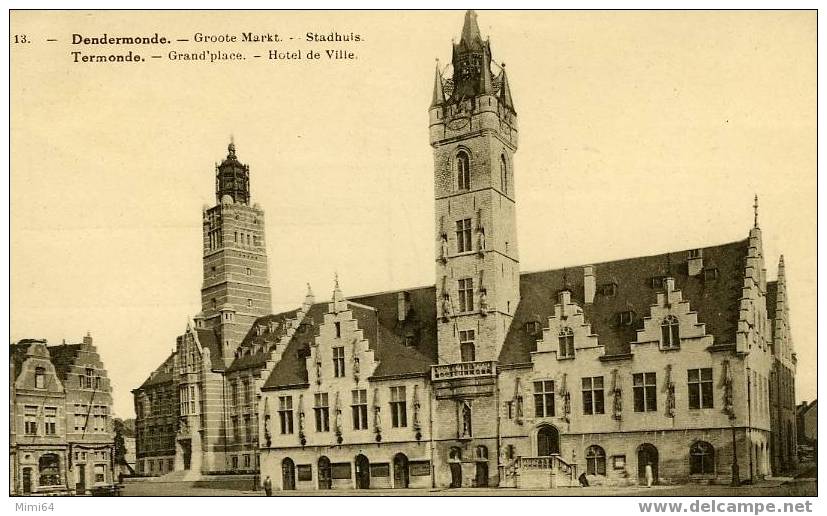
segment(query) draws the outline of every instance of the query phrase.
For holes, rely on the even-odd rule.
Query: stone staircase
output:
[[[537,457],[519,457],[504,467],[502,487],[513,487],[527,489],[553,489],[563,487],[575,487],[579,485],[577,477],[577,464],[570,464],[557,455]]]

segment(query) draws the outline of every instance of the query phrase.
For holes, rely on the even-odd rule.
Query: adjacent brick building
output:
[[[10,494],[84,494],[95,488],[104,488],[113,486],[114,434],[111,417],[112,393],[107,373],[91,337],[87,335],[81,343],[50,346],[43,339],[24,339],[10,346]]]

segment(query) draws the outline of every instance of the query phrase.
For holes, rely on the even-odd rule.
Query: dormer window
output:
[[[633,324],[635,315],[633,311],[629,310],[629,311],[618,312],[617,317],[618,325],[623,326],[630,326]]]
[[[574,358],[574,334],[572,328],[566,327],[561,329],[558,338],[558,358]]]
[[[664,288],[665,284],[665,277],[663,276],[656,276],[651,278],[651,288],[656,289],[660,289]]]
[[[600,286],[599,289],[600,294],[607,297],[612,297],[616,295],[617,291],[617,283],[608,283]]]
[[[716,281],[719,277],[719,272],[718,268],[707,268],[703,270],[704,277],[704,281]]]
[[[415,332],[408,332],[405,336],[405,346],[408,347],[415,347],[417,344],[417,337]]]
[[[538,336],[542,331],[542,327],[540,322],[536,321],[527,321],[525,324],[525,329],[526,333],[530,336]]]
[[[669,315],[661,323],[662,334],[661,345],[662,349],[677,349],[680,347],[679,320],[673,315]]]
[[[702,258],[702,249],[693,249],[688,251],[687,256],[688,259],[695,259]]]

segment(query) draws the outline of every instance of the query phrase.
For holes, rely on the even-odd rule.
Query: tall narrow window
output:
[[[501,186],[503,193],[508,193],[508,177],[507,164],[505,156],[501,155],[500,163],[501,181]]]
[[[46,435],[56,435],[57,413],[57,407],[45,407],[44,412],[44,429]]]
[[[651,372],[649,373],[639,373],[633,374],[634,411],[638,412],[657,411],[656,394],[656,373]]]
[[[680,347],[679,322],[677,318],[673,315],[669,315],[661,322],[662,336],[661,344],[663,349],[677,349]]]
[[[85,371],[85,377],[84,388],[88,389],[92,389],[93,387],[93,374],[94,372],[92,368],[87,368]]]
[[[329,414],[328,393],[317,393],[315,396],[315,403],[314,410],[315,414],[316,430],[318,432],[327,432],[330,430],[329,423]]]
[[[588,448],[586,452],[587,474],[592,475],[606,475],[606,457],[604,449],[596,444]]]
[[[572,328],[566,327],[560,330],[558,338],[559,348],[558,353],[558,357],[563,358],[569,358],[574,357],[574,334]]]
[[[554,384],[553,380],[535,381],[534,384],[535,417],[541,418],[544,417],[553,417],[555,413]]]
[[[407,426],[406,386],[399,386],[397,387],[391,387],[391,398],[390,405],[392,421],[392,425],[394,428]]]
[[[456,162],[457,166],[457,178],[458,189],[462,190],[466,189],[470,189],[470,162],[467,152],[462,151],[457,154]]]
[[[689,369],[688,373],[689,409],[713,408],[713,389],[712,368],[703,368],[699,369]]]
[[[352,391],[352,408],[353,430],[364,430],[368,428],[367,393],[367,389],[358,389]]]
[[[583,413],[587,415],[604,414],[604,384],[602,375],[597,377],[588,377],[582,378]]]
[[[344,347],[332,347],[333,356],[334,376],[337,377],[345,377],[345,354]]]
[[[281,434],[293,434],[293,417],[292,396],[279,396],[279,414]]]
[[[466,278],[458,280],[459,308],[460,312],[470,312],[474,310],[473,281],[471,278]]]
[[[457,251],[460,253],[472,251],[472,223],[470,218],[457,220],[456,223]]]
[[[243,387],[244,403],[245,405],[249,405],[251,403],[252,397],[251,383],[249,379],[244,379],[242,383]]]
[[[240,432],[239,416],[231,416],[232,434],[232,442],[240,442],[241,437]]]
[[[41,367],[36,367],[35,372],[35,387],[39,389],[45,389],[45,368]]]
[[[475,330],[461,330],[459,333],[460,342],[461,360],[463,362],[473,362],[475,359]]]
[[[24,406],[24,429],[26,435],[37,435],[38,431],[38,406]]]

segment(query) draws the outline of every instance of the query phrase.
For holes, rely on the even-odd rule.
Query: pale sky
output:
[[[77,343],[89,329],[113,380],[116,415],[133,416],[131,392],[167,357],[189,319],[200,310],[202,205],[214,203],[214,164],[224,158],[230,135],[234,136],[240,160],[251,167],[252,198],[266,210],[266,233],[274,312],[297,307],[310,281],[319,300],[329,298],[336,270],[346,296],[434,283],[433,164],[427,128],[435,59],[450,62],[452,38],[459,38],[464,12],[272,13],[14,12],[12,32],[32,34],[35,43],[11,48],[11,341],[32,336]],[[797,399],[816,397],[816,19],[814,12],[479,12],[482,35],[490,35],[494,59],[506,62],[520,126],[520,148],[514,158],[521,270],[548,269],[717,244],[746,238],[752,223],[752,198],[758,193],[768,277],[774,280],[779,254],[785,255],[795,348],[798,354]],[[177,43],[159,48],[134,47],[148,59],[142,64],[75,64],[69,52],[120,52],[119,48],[71,46],[71,33],[88,36],[154,34],[190,40],[197,31],[215,34],[274,31],[297,40],[260,45]],[[251,58],[270,50],[351,49],[359,55],[357,61],[276,61]],[[251,56],[244,62],[172,62],[147,56],[170,51],[236,50]],[[358,44],[309,44],[301,39],[307,31],[332,32],[361,34]]]

